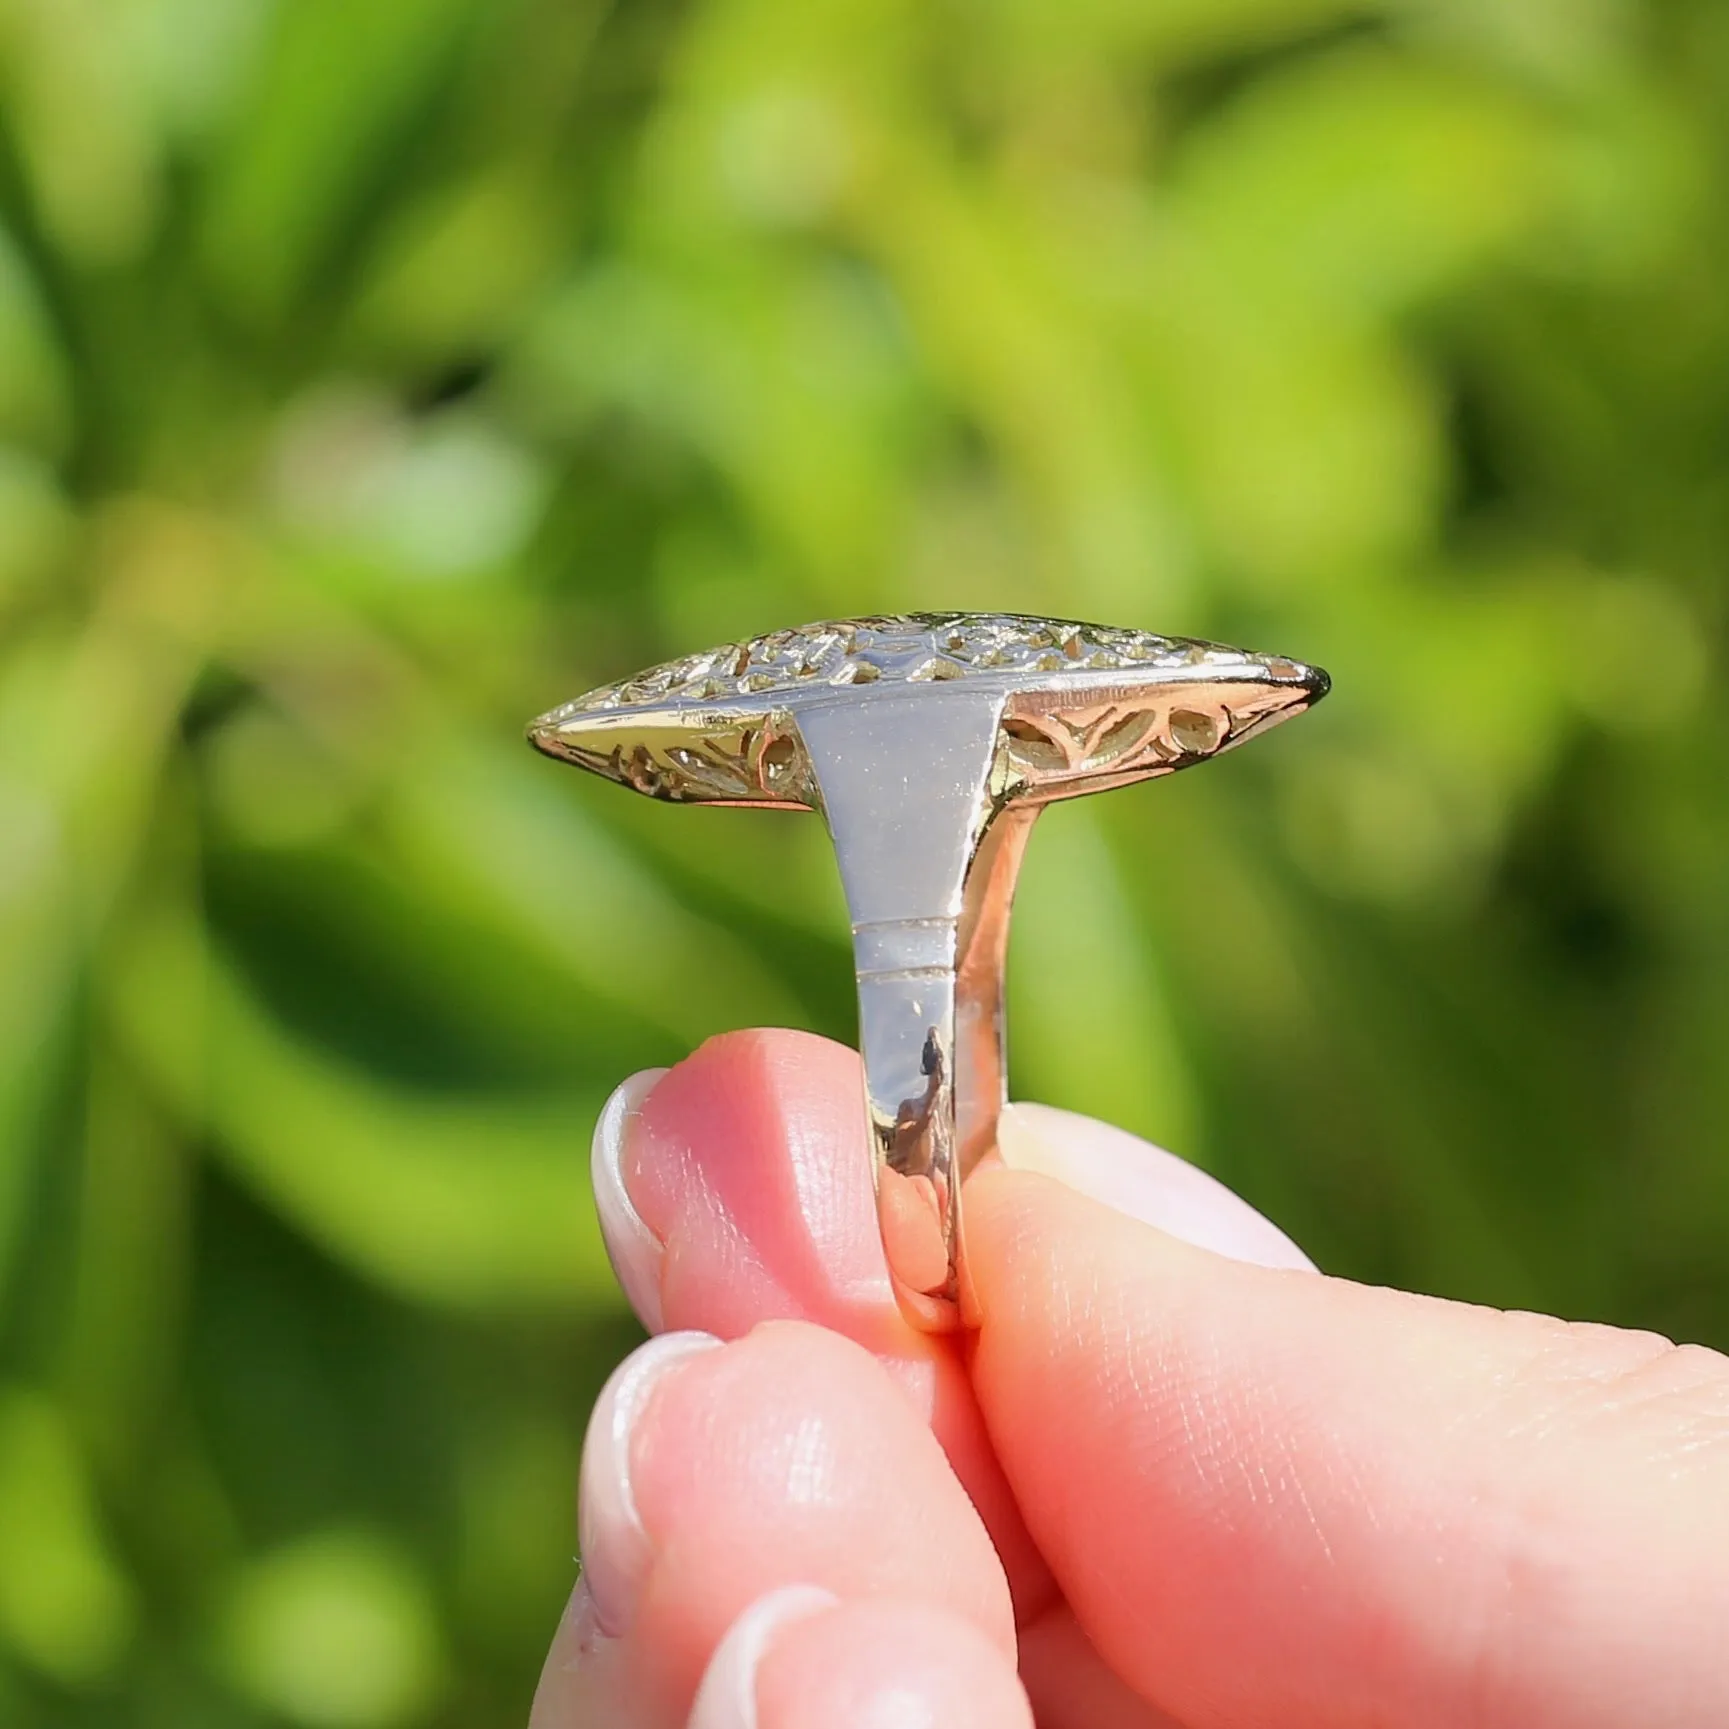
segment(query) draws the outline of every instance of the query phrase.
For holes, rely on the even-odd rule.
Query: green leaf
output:
[[[373,197],[389,183],[393,154],[408,145],[453,67],[466,28],[478,12],[474,0],[299,0],[277,9],[274,36],[259,62],[253,86],[218,154],[200,241],[206,265],[228,299],[254,317],[271,321],[288,315]]]
[[[421,1300],[453,1305],[547,1304],[606,1297],[613,1288],[586,1191],[586,1137],[598,1112],[599,1099],[459,1100],[387,1088],[294,1040],[270,1021],[184,915],[167,914],[135,933],[125,959],[115,963],[113,1010],[133,1052],[185,1120],[204,1127],[236,1176],[333,1256],[389,1288]]]

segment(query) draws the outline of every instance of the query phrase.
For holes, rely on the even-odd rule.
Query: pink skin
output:
[[[860,1729],[963,1722],[986,1729],[1040,1729],[1218,1729],[1398,1724],[1403,1729],[1704,1729],[1729,1722],[1729,1360],[1654,1338],[1406,1296],[1316,1276],[1289,1240],[1206,1177],[1117,1131],[1036,1107],[1016,1107],[1000,1141],[1005,1164],[968,1185],[968,1239],[984,1324],[969,1347],[927,1339],[904,1326],[883,1278],[860,1130],[857,1057],[806,1035],[755,1032],[712,1042],[614,1116],[602,1220],[628,1290],[657,1327],[694,1328],[733,1342],[663,1340],[630,1360],[598,1408],[584,1465],[583,1516],[588,1573],[558,1634],[535,1707],[535,1729]]]
[[[858,1059],[852,1050],[806,1034],[752,1031],[712,1040],[655,1084],[622,1147],[623,1189],[646,1230],[664,1249],[658,1275],[658,1299],[664,1327],[698,1327],[724,1338],[740,1337],[765,1318],[804,1318],[852,1338],[874,1352],[936,1432],[1008,1568],[1022,1620],[1052,1601],[1054,1586],[1027,1534],[992,1449],[960,1355],[948,1343],[909,1328],[897,1307],[882,1259],[864,1137]],[[609,1241],[625,1232],[603,1216]]]
[[[589,1567],[554,1642],[533,1716],[538,1729],[672,1729],[686,1723],[700,1681],[728,1629],[763,1595],[793,1581],[854,1600],[880,1600],[963,1622],[992,1653],[1006,1683],[1014,1682],[1015,1623],[1001,1563],[922,1415],[869,1353],[837,1334],[801,1322],[772,1322],[723,1347],[703,1334],[667,1335],[632,1356],[614,1377],[597,1408],[584,1463],[581,1509]],[[636,1419],[620,1434],[609,1418],[632,1405]]]
[[[900,1602],[866,1600],[842,1604],[828,1613],[802,1618],[780,1633],[763,1657],[757,1674],[756,1701],[760,1729],[941,1729],[980,1722],[996,1729],[1033,1729],[1032,1713],[1010,1662],[969,1621],[949,1611]]]

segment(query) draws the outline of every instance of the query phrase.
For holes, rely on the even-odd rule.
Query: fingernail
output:
[[[998,1152],[1007,1167],[1046,1174],[1104,1204],[1188,1242],[1233,1259],[1274,1268],[1315,1269],[1314,1264],[1285,1233],[1209,1174],[1121,1129],[1076,1114],[1037,1104],[1014,1104],[1005,1108],[998,1123]]]
[[[815,1586],[789,1585],[760,1598],[735,1621],[715,1650],[696,1698],[687,1729],[758,1729],[757,1679],[761,1664],[776,1634],[790,1624],[838,1606],[840,1600],[833,1594]]]
[[[578,1515],[582,1571],[601,1630],[615,1638],[627,1631],[653,1558],[652,1546],[639,1512],[631,1480],[632,1436],[652,1393],[667,1374],[693,1356],[718,1347],[722,1341],[705,1332],[683,1331],[663,1334],[632,1353],[608,1380],[590,1418],[581,1464]]]
[[[659,1284],[665,1248],[636,1210],[624,1182],[623,1161],[629,1132],[650,1092],[667,1070],[660,1068],[641,1071],[625,1080],[610,1096],[597,1123],[591,1147],[591,1179],[605,1246],[617,1279],[638,1318],[650,1333],[659,1333],[664,1324]]]

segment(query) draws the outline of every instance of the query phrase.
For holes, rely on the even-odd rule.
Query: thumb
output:
[[[1019,1107],[1003,1148],[1009,1169],[981,1171],[967,1189],[968,1258],[982,1316],[972,1371],[982,1410],[1025,1517],[1090,1640],[1130,1686],[1192,1726],[1400,1723],[1405,1729],[1708,1725],[1729,1722],[1729,1568],[1729,1358],[1643,1334],[1452,1304],[1314,1275],[1216,1199],[1163,1215],[1189,1242],[1155,1228],[1170,1157],[1100,1125]]]

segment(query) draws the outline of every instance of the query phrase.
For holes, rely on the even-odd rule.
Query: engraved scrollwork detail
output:
[[[1241,652],[1183,638],[1164,637],[1145,632],[1009,614],[931,613],[830,622],[771,633],[692,654],[596,689],[544,717],[550,725],[592,714],[743,696],[783,693],[822,684],[838,687],[879,681],[932,682],[965,678],[980,673],[1057,673],[1236,664],[1250,659]]]
[[[1058,797],[1086,790],[1086,783],[1108,778],[1165,773],[1215,753],[1229,741],[1231,722],[1221,709],[1195,706],[1193,697],[1158,703],[1114,701],[1053,711],[1025,712],[1012,705],[1004,718],[998,768],[1000,789]]]
[[[685,727],[656,728],[625,739],[575,736],[558,742],[555,753],[645,794],[671,802],[723,802],[812,804],[816,796],[809,761],[796,732],[771,725],[742,724],[701,730]]]

